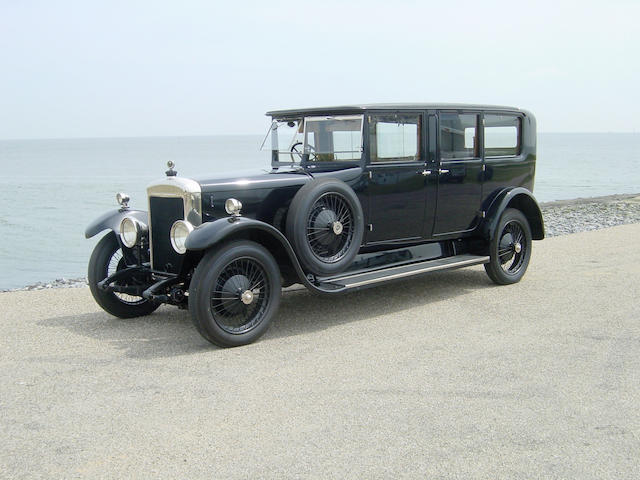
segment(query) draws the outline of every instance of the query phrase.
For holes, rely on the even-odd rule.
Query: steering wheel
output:
[[[297,147],[299,147],[303,146],[303,142],[299,141],[298,141],[291,146],[290,153],[291,151],[290,155],[293,163],[294,162],[295,162],[294,154],[299,156],[301,161],[302,160],[303,152]],[[307,144],[307,148],[311,151],[315,150],[313,146]],[[314,155],[315,158],[315,154],[311,153],[310,154],[310,155]]]

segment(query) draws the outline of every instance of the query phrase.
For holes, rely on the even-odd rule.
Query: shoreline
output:
[[[545,223],[546,237],[550,237],[600,229],[631,223],[640,223],[640,193],[635,194],[618,194],[596,197],[585,197],[540,203]],[[27,291],[51,289],[78,288],[88,287],[86,277],[69,278],[65,277],[46,282],[39,282],[21,287],[5,289],[0,289],[0,293],[20,291]]]
[[[539,203],[540,207],[542,208],[562,206],[583,204],[588,203],[608,203],[620,201],[636,203],[634,202],[640,202],[640,193],[636,193],[634,194],[613,194],[604,196],[590,197],[580,197],[572,199],[557,200]]]

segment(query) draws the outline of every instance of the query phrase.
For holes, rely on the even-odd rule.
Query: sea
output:
[[[117,208],[115,192],[125,192],[131,196],[131,207],[146,209],[145,185],[164,176],[167,161],[173,161],[180,176],[187,177],[270,168],[270,154],[260,150],[262,135],[226,135],[225,136],[14,140],[0,140],[0,290],[18,288],[41,282],[85,277],[90,254],[101,235],[88,240],[84,238],[85,227],[94,219],[106,211]],[[538,138],[538,155],[534,193],[539,202],[627,193],[640,193],[640,133],[539,133]]]

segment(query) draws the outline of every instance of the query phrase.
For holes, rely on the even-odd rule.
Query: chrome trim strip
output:
[[[182,198],[184,209],[184,219],[196,227],[202,224],[202,191],[199,183],[191,179],[176,176],[164,178],[147,186],[147,197],[149,217],[149,234],[150,256],[151,267],[153,270],[153,255],[152,220],[150,201],[150,197],[177,198]]]
[[[520,157],[524,157],[523,156],[522,154],[517,154],[515,155],[511,155],[491,156],[485,156],[485,161],[489,162],[493,160],[495,160],[512,159]],[[521,159],[524,160],[524,158]]]
[[[469,266],[488,263],[490,259],[488,255],[455,262],[436,265],[425,266],[423,268],[376,278],[375,279],[365,280],[344,286],[346,290],[361,286],[415,275],[428,272],[460,267]],[[330,283],[337,283],[348,278],[362,275],[364,274],[358,274],[332,280]],[[434,262],[432,260],[427,262]]]
[[[483,162],[482,158],[476,157],[466,157],[464,158],[454,159],[448,158],[444,159],[440,159],[440,164],[450,164],[454,165],[459,164],[478,164]]]

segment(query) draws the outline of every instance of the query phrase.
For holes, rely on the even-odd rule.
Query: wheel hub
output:
[[[515,244],[514,242],[513,248],[515,253],[520,253],[522,251],[522,247],[521,243],[517,242]]]
[[[501,238],[499,246],[500,252],[500,258],[503,263],[508,261],[512,259],[515,252],[515,248],[513,236],[509,233],[505,233]]]
[[[335,237],[333,237],[331,233],[333,230],[333,225],[336,221],[336,215],[332,210],[324,209],[318,213],[313,223],[313,228],[316,233],[315,238],[323,245],[327,245],[331,243]]]
[[[244,302],[242,295],[249,289],[249,280],[245,275],[239,274],[233,276],[226,280],[222,288],[223,294],[226,300],[224,303],[224,310],[230,314],[236,314],[240,312],[242,305],[238,300],[242,301],[242,303],[249,304]],[[234,302],[229,300],[233,298],[237,299]]]
[[[322,263],[332,263],[339,262],[350,249],[354,233],[354,221],[351,207],[347,201],[341,194],[329,192],[321,196],[313,205],[307,220],[307,241],[313,255]]]
[[[241,295],[241,301],[246,305],[248,305],[252,303],[254,299],[254,293],[250,290],[245,290]]]

